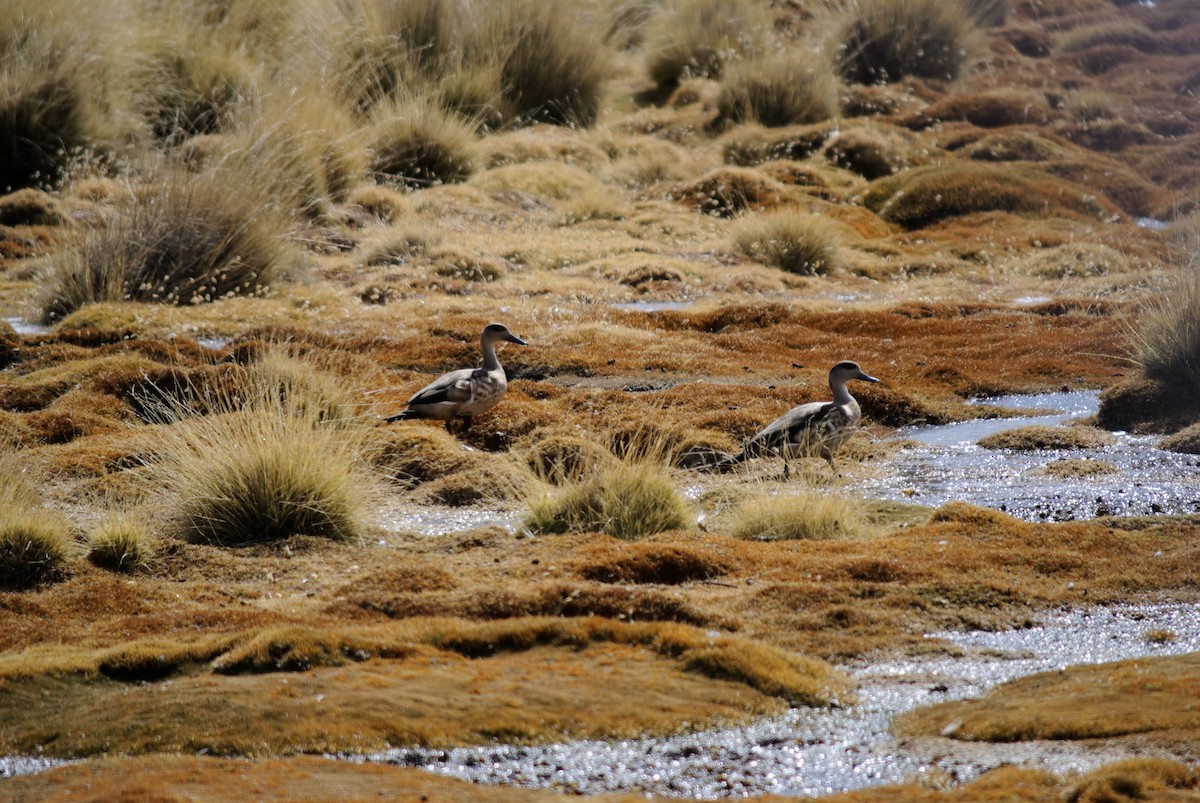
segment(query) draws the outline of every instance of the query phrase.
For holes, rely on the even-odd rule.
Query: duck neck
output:
[[[489,338],[485,336],[481,338],[481,349],[483,356],[483,361],[482,366],[483,370],[490,372],[500,369],[500,363],[496,355],[494,342]]]
[[[843,406],[855,402],[847,388],[845,382],[830,381],[830,386],[833,396],[834,403],[839,406]]]

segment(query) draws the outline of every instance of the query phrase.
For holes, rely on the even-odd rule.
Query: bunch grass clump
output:
[[[62,571],[70,552],[71,536],[68,524],[59,515],[40,506],[41,500],[35,485],[15,452],[0,448],[0,588],[27,588],[56,578]]]
[[[772,24],[762,4],[746,0],[665,0],[647,25],[645,44],[647,68],[650,78],[660,90],[672,89],[688,78],[719,78],[729,63],[742,55],[760,49]]]
[[[847,81],[863,84],[887,84],[909,76],[946,80],[956,78],[965,60],[972,26],[964,4],[939,0],[851,0],[846,4],[836,37],[841,73]]]
[[[378,178],[411,188],[418,189],[438,184],[463,182],[471,176],[477,163],[477,137],[474,128],[457,115],[447,111],[435,102],[422,98],[412,98],[382,106],[376,110],[376,120],[369,135],[370,169]]]
[[[69,556],[71,537],[68,526],[59,516],[43,509],[21,509],[0,514],[0,588],[26,588],[51,580],[60,575]]]
[[[87,558],[93,564],[116,572],[132,573],[146,570],[150,564],[151,554],[147,534],[141,522],[129,514],[115,513],[105,518],[87,535]]]
[[[838,239],[833,224],[821,216],[804,212],[794,207],[783,207],[759,214],[747,216],[738,221],[733,234],[734,243],[747,255],[791,273],[802,275],[824,275],[835,269],[838,263]]]
[[[757,122],[764,126],[775,127],[819,122],[833,117],[838,111],[838,98],[836,81],[826,65],[815,58],[794,50],[782,50],[768,56],[744,59],[731,65],[725,74],[717,101],[717,106],[721,119],[736,122]]]
[[[1173,279],[1169,288],[1145,306],[1136,320],[1128,322],[1127,330],[1133,356],[1146,378],[1162,382],[1185,386],[1194,399],[1200,396],[1200,252],[1195,252],[1189,263]]]
[[[823,540],[858,537],[866,530],[866,520],[853,500],[811,491],[804,491],[784,496],[763,493],[755,494],[740,502],[732,513],[730,531],[734,538],[752,540]]]
[[[531,532],[556,534],[588,532],[602,532],[624,540],[636,540],[667,530],[683,528],[692,522],[686,505],[661,465],[649,460],[618,463],[587,476],[577,483],[563,485],[557,493],[533,503],[524,524]]]
[[[205,47],[173,40],[149,56],[137,80],[138,105],[153,136],[170,144],[178,144],[189,137],[201,134],[216,134],[229,129],[240,110],[255,103],[259,92],[258,79],[244,55],[209,42]]]
[[[594,124],[599,113],[603,85],[608,76],[607,53],[597,24],[581,24],[579,6],[566,0],[512,0],[512,2],[485,4],[470,34],[467,46],[468,64],[496,65],[503,106],[501,111],[506,123],[520,125],[539,123],[585,128]]]
[[[376,498],[377,476],[365,464],[367,430],[351,418],[330,419],[328,383],[281,375],[279,370],[251,371],[249,387],[217,391],[216,398],[206,400],[206,415],[195,415],[186,402],[163,401],[159,418],[176,423],[163,429],[159,461],[152,466],[151,481],[161,484],[174,499],[174,524],[181,537],[196,542],[235,547],[275,541],[297,535],[311,535],[339,541],[357,541],[365,531],[367,515]]]
[[[82,77],[95,72],[86,68],[86,53],[65,24],[33,3],[18,1],[13,8],[6,8],[0,21],[0,193],[35,185],[50,185],[61,176],[72,154],[91,144],[100,112]]]
[[[298,275],[300,262],[292,246],[284,238],[285,220],[263,195],[264,186],[251,171],[220,169],[198,176],[168,170],[154,174],[144,192],[132,195],[91,231],[78,246],[55,257],[44,279],[41,303],[42,319],[52,323],[89,303],[108,301],[141,301],[184,305],[210,302],[235,295],[262,295],[275,283]]]

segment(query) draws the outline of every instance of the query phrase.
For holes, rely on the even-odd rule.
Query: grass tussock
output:
[[[534,533],[555,533],[602,532],[624,540],[635,540],[664,531],[686,527],[693,520],[685,503],[664,469],[652,460],[619,463],[603,469],[577,483],[564,485],[555,494],[533,503],[524,525]]]
[[[858,537],[866,533],[867,521],[853,500],[812,491],[786,495],[757,494],[741,501],[730,515],[729,529],[732,537],[750,540],[823,540]]]
[[[31,587],[54,579],[61,575],[70,553],[71,535],[67,523],[57,515],[40,507],[5,511],[0,517],[0,588],[19,589]]]
[[[1159,382],[1188,387],[1194,398],[1200,396],[1200,251],[1193,254],[1190,263],[1174,276],[1168,289],[1143,307],[1136,319],[1126,325],[1133,356],[1145,377]]]
[[[370,170],[378,179],[411,188],[422,188],[438,184],[463,182],[472,175],[477,162],[477,136],[472,126],[432,101],[419,98],[410,98],[378,106],[374,114],[376,120],[369,135]]]
[[[37,485],[15,453],[6,449],[0,449],[0,589],[23,589],[56,579],[64,570],[71,549],[71,534],[68,523],[58,514],[42,507]]]
[[[1070,427],[1064,426],[1033,425],[1005,430],[981,438],[976,442],[979,446],[989,449],[1007,449],[1017,451],[1032,451],[1074,449],[1097,449],[1112,443],[1116,440],[1110,433],[1088,427],[1076,426]]]
[[[207,402],[204,415],[196,415],[191,405],[172,396],[164,396],[157,412],[160,419],[175,423],[163,429],[158,461],[151,467],[150,481],[163,485],[174,499],[174,525],[187,540],[224,546],[242,546],[302,535],[313,535],[341,541],[356,541],[364,532],[366,517],[375,497],[376,478],[365,462],[367,428],[343,415],[340,400],[331,397],[329,380],[316,381],[311,371],[297,371],[294,364],[285,363],[286,370],[269,366],[249,374],[249,387],[234,385]]]
[[[770,19],[761,5],[750,0],[665,0],[646,27],[645,44],[647,70],[652,81],[662,90],[672,89],[688,78],[719,78],[728,64],[739,56],[760,50],[770,29]]]
[[[113,67],[107,58],[97,58],[91,38],[107,27],[106,12],[116,12],[108,3],[37,3],[30,0],[17,0],[5,6],[0,32],[0,193],[29,186],[51,186],[64,175],[81,152],[110,140],[115,133],[107,104],[111,90],[108,81]],[[79,24],[78,16],[95,14],[100,21],[89,31]]]
[[[1117,213],[1111,202],[1080,185],[1035,172],[1019,172],[1006,165],[981,164],[917,167],[873,182],[863,197],[863,204],[885,220],[910,228],[919,228],[947,218],[981,212],[1000,211],[1018,214],[1101,220],[1113,219]]]
[[[802,275],[824,275],[838,267],[838,239],[834,225],[825,217],[804,212],[795,207],[782,207],[757,215],[747,216],[738,221],[733,234],[734,244],[748,256],[791,273]]]
[[[827,65],[814,56],[789,49],[763,56],[738,61],[725,72],[716,105],[721,119],[735,123],[754,122],[769,127],[816,123],[834,117],[838,110],[837,84]]]
[[[315,425],[300,418],[277,419],[267,412],[256,411],[206,418],[180,426],[190,432],[190,443],[170,443],[163,462],[180,497],[177,525],[182,535],[190,540],[224,546],[243,546],[306,534],[347,541],[357,540],[364,532],[365,501],[361,495],[362,475],[341,431]]]
[[[176,145],[194,135],[215,134],[229,131],[241,111],[257,102],[259,90],[254,68],[245,55],[216,40],[184,42],[174,39],[158,43],[157,48],[144,59],[141,74],[135,76],[136,103],[154,137],[170,145]]]
[[[844,6],[836,34],[836,43],[841,72],[847,81],[864,84],[887,84],[909,76],[945,80],[956,78],[966,58],[972,24],[962,3],[937,0],[851,0]]]
[[[474,63],[496,64],[503,101],[503,117],[511,124],[545,123],[585,128],[595,123],[600,109],[602,87],[608,76],[606,53],[598,25],[579,24],[579,8],[566,0],[518,0],[485,5],[476,23],[468,50]]]
[[[129,573],[144,571],[149,567],[152,554],[146,529],[139,519],[128,513],[111,513],[88,533],[86,547],[87,559],[95,565],[118,572]]]
[[[250,173],[220,170],[200,177],[169,171],[159,174],[147,187],[145,193],[121,204],[75,247],[55,256],[46,272],[40,305],[43,320],[56,321],[87,304],[102,301],[142,301],[186,305],[209,302],[232,296],[264,294],[275,284],[298,275],[300,260],[284,237],[284,221],[273,209]]]

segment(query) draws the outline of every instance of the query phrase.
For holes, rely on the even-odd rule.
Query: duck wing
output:
[[[443,375],[415,393],[407,402],[408,406],[419,405],[429,405],[443,403],[459,403],[469,401],[472,395],[472,378],[478,373],[486,373],[479,369],[460,369]]]
[[[754,451],[760,451],[766,449],[777,449],[787,444],[800,442],[816,429],[821,428],[836,414],[837,406],[832,402],[811,402],[793,408],[781,416],[747,441],[745,448]]]

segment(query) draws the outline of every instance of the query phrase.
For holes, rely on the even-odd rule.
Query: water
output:
[[[69,763],[61,760],[15,756],[0,756],[0,779],[39,772]]]
[[[932,634],[965,650],[965,657],[880,662],[855,672],[859,702],[836,709],[793,709],[785,715],[736,728],[716,729],[683,736],[608,742],[595,740],[533,747],[507,745],[446,750],[392,750],[356,759],[417,767],[474,782],[552,788],[574,793],[644,792],[694,798],[717,798],[757,794],[804,795],[830,794],[885,783],[897,783],[927,775],[968,781],[1001,764],[1016,763],[1056,772],[1085,771],[1130,754],[1117,749],[1062,742],[979,744],[934,737],[899,741],[888,733],[892,717],[919,706],[977,695],[1009,679],[1072,665],[1155,655],[1175,655],[1200,650],[1200,616],[1193,605],[1163,605],[1068,611],[1051,614],[1041,626],[1017,631]],[[1175,642],[1160,644],[1148,642],[1145,633],[1160,627],[1178,634]]]
[[[919,447],[905,450],[887,461],[881,473],[858,484],[867,496],[936,506],[949,501],[962,501],[998,509],[1025,520],[1064,521],[1106,515],[1190,514],[1200,512],[1200,456],[1171,453],[1157,447],[1158,437],[1116,433],[1114,444],[1096,449],[1041,450],[1032,452],[986,449],[975,445],[979,438],[1009,429],[1040,424],[1053,426],[1097,413],[1099,396],[1094,390],[1045,394],[1004,396],[977,402],[984,405],[1047,410],[1046,414],[1014,418],[982,419],[944,425],[902,428],[897,437],[917,442]],[[1061,478],[1039,473],[1051,462],[1067,458],[1100,460],[1117,469],[1111,474]]]
[[[649,313],[663,311],[676,311],[689,309],[696,304],[692,301],[656,301],[646,300],[611,304],[612,308],[625,311],[642,312]]]
[[[21,335],[43,335],[47,334],[51,331],[50,327],[40,324],[29,322],[17,317],[5,317],[2,320],[11,326],[15,333]]]
[[[524,517],[524,510],[507,510],[473,507],[422,506],[422,507],[384,509],[380,513],[379,523],[386,531],[415,533],[420,535],[435,536],[493,526],[500,526],[511,532],[517,531]]]

